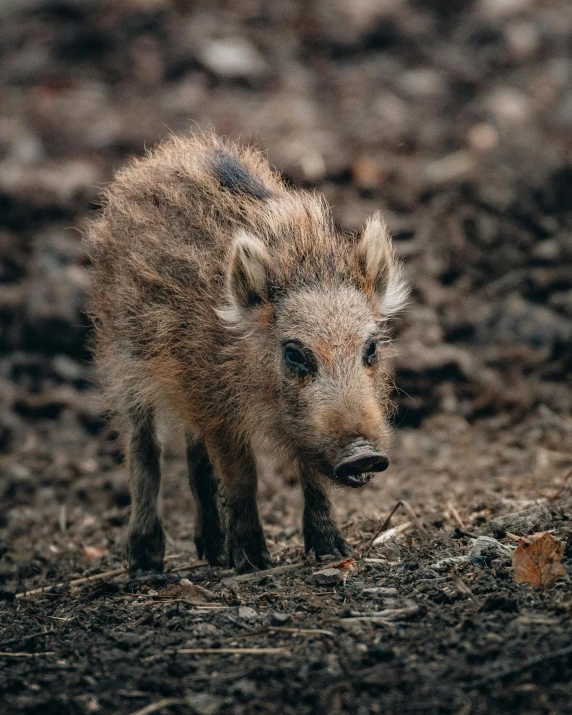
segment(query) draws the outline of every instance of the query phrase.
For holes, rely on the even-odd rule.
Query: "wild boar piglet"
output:
[[[159,512],[160,452],[157,424],[166,413],[184,428],[190,484],[197,504],[195,542],[199,556],[213,565],[232,565],[240,572],[272,566],[257,509],[256,453],[259,448],[298,465],[304,497],[303,530],[306,551],[314,550],[316,556],[349,556],[350,549],[332,516],[328,487],[333,484],[360,487],[389,464],[387,452],[391,373],[386,357],[388,318],[403,306],[406,291],[387,230],[379,214],[372,217],[358,236],[336,231],[328,205],[317,194],[290,189],[259,152],[208,133],[170,139],[120,172],[105,193],[102,211],[90,229],[87,241],[93,268],[92,314],[96,330],[96,356],[111,408],[124,435],[133,499],[127,543],[130,570],[162,570],[165,540]]]

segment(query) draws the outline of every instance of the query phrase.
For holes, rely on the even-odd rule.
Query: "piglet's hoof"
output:
[[[158,520],[150,530],[141,531],[133,530],[129,533],[127,549],[128,555],[129,572],[133,574],[148,572],[161,573],[164,568],[165,536],[161,523]]]

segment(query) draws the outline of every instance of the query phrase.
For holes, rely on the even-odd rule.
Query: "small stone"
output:
[[[288,622],[291,618],[290,614],[279,612],[272,612],[270,615],[270,619],[271,625],[280,626]]]
[[[190,694],[187,699],[187,704],[191,712],[195,715],[215,715],[221,708],[223,704],[223,700],[216,696],[203,692]]]
[[[507,532],[519,535],[525,535],[546,530],[550,527],[552,519],[550,512],[545,505],[538,505],[528,509],[494,518],[491,522],[490,526],[493,533],[497,538],[501,538],[505,536]]]
[[[561,242],[556,238],[548,239],[536,244],[532,250],[532,256],[543,261],[554,262],[559,259],[561,251]]]
[[[221,637],[221,630],[211,623],[199,622],[193,626],[192,635],[196,638],[207,638],[213,640]],[[189,640],[184,647],[187,648],[193,648],[197,646],[194,640]]]
[[[209,42],[203,49],[200,58],[205,66],[215,74],[225,78],[252,78],[261,76],[266,70],[266,63],[264,59],[255,47],[244,38],[229,38]]]
[[[506,86],[497,88],[491,92],[486,101],[487,108],[498,121],[508,126],[518,126],[523,124],[530,118],[532,107],[530,98],[523,92],[513,87]]]
[[[398,79],[398,86],[402,93],[408,97],[414,98],[425,97],[434,97],[442,95],[446,92],[446,85],[441,74],[432,68],[420,68],[407,71],[401,73]]]
[[[500,543],[495,539],[485,536],[479,536],[472,545],[469,551],[469,557],[476,558],[490,556],[501,556],[510,559],[512,556],[512,551],[507,547]]]
[[[505,30],[505,36],[508,44],[513,53],[519,61],[530,59],[537,51],[540,45],[540,35],[534,24],[525,20],[517,21],[507,26]]]
[[[340,570],[336,568],[328,568],[313,573],[313,580],[317,585],[326,586],[334,586],[342,584],[344,579]]]
[[[56,375],[67,382],[72,382],[79,379],[85,375],[85,369],[78,361],[74,360],[63,354],[61,354],[54,357],[52,361],[52,368]]]
[[[240,606],[238,609],[238,617],[245,620],[252,620],[258,617],[258,614],[255,609],[247,606]]]
[[[248,700],[255,696],[256,690],[256,683],[252,680],[246,678],[242,678],[233,683],[232,690],[234,694],[239,696],[243,699]]]
[[[475,167],[475,160],[469,151],[459,150],[436,160],[432,161],[426,165],[424,174],[429,182],[436,184],[441,184],[446,183],[464,178]]]

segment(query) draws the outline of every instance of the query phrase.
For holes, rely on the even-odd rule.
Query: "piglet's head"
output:
[[[388,442],[389,394],[392,376],[387,361],[387,320],[406,303],[407,292],[388,232],[377,214],[369,220],[357,242],[342,236],[317,238],[304,246],[305,254],[290,251],[286,258],[278,241],[274,254],[256,237],[242,232],[236,238],[228,273],[228,305],[218,313],[234,329],[243,332],[244,340],[251,341],[252,356],[258,356],[258,367],[276,388],[276,422],[303,464],[326,475],[339,484],[356,487],[366,484],[374,473],[384,471],[390,464],[386,452]]]

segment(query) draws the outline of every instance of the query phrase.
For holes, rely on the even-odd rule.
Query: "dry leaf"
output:
[[[104,546],[86,546],[84,549],[84,557],[89,561],[93,561],[100,558],[105,555],[107,551]]]
[[[355,563],[355,559],[350,557],[341,561],[335,562],[328,562],[321,570],[329,569],[331,568],[335,568],[339,569],[343,571],[347,570],[351,570],[354,568],[353,564]]]
[[[355,559],[350,557],[341,561],[332,563],[329,563],[323,568],[319,570],[322,571],[333,568],[338,569],[342,573],[343,579],[344,584],[345,584],[351,571],[354,569]]]
[[[514,553],[512,562],[516,581],[530,584],[537,588],[549,588],[561,577],[565,575],[566,571],[565,566],[561,563],[564,547],[547,532],[540,532],[520,539],[518,546]]]

